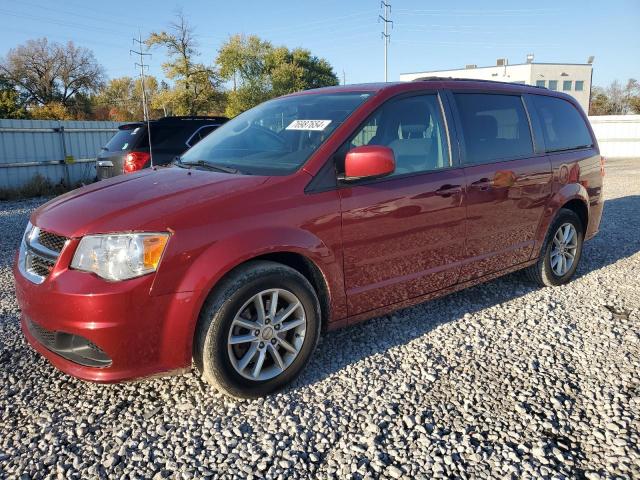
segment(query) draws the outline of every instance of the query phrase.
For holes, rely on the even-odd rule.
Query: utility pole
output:
[[[139,52],[130,48],[130,55],[134,54],[138,55],[140,59],[140,63],[135,62],[135,66],[140,67],[140,74],[142,95],[143,113],[144,120],[147,124],[147,129],[149,148],[150,162],[150,166],[153,167],[152,147],[151,140],[151,134],[149,112],[147,104],[147,100],[145,84],[145,69],[149,66],[144,64],[144,57],[152,55],[143,51],[143,46],[144,44],[141,38],[141,33],[139,32],[138,38],[133,38],[133,42],[138,44]]]
[[[384,6],[384,16],[379,15],[379,20],[382,20],[384,23],[384,30],[382,33],[382,37],[384,41],[384,81],[387,82],[388,80],[388,45],[390,41],[390,37],[391,35],[388,30],[389,23],[393,29],[393,22],[390,18],[391,8],[391,4],[386,2],[382,0],[380,7],[383,8]]]
[[[343,81],[343,85],[346,85],[346,74],[344,68],[342,71]]]

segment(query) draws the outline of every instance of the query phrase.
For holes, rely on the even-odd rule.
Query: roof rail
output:
[[[436,80],[443,81],[460,81],[481,82],[502,84],[519,85],[530,87],[546,89],[546,87],[535,85],[531,85],[512,82],[508,82],[496,80],[467,78],[451,77],[426,76],[428,77],[420,77],[411,81],[432,81]]]
[[[206,120],[223,121],[227,121],[229,118],[222,116],[204,116],[194,115],[192,116],[169,116],[163,117],[157,120],[159,122],[171,121],[180,120]]]

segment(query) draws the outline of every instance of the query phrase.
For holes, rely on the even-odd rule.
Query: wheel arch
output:
[[[583,230],[583,234],[585,234],[587,230],[588,223],[589,217],[589,212],[588,208],[587,203],[584,199],[578,197],[570,200],[563,204],[560,208],[568,209],[571,210],[578,215],[582,224]]]
[[[537,230],[534,247],[532,251],[531,258],[537,257],[543,244],[551,224],[562,208],[568,208],[575,212],[583,223],[583,233],[587,232],[589,216],[589,210],[588,195],[584,186],[575,183],[565,185],[552,195],[547,204]]]

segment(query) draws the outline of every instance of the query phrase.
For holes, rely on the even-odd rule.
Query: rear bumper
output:
[[[191,366],[193,326],[197,317],[196,294],[191,292],[154,296],[150,295],[153,275],[122,282],[107,282],[92,275],[67,269],[38,285],[26,280],[14,265],[14,273],[17,299],[22,311],[21,324],[23,332],[30,345],[56,367],[66,373],[85,380],[107,383],[123,381],[185,369]],[[88,366],[85,360],[72,361],[73,355],[54,353],[57,345],[41,343],[43,332],[62,333],[64,338],[77,336],[87,340],[105,354],[109,361],[100,366]]]

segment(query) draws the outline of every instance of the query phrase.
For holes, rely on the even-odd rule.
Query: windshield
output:
[[[205,138],[182,156],[181,161],[185,163],[203,161],[209,163],[233,168],[247,174],[266,175],[285,175],[298,169],[309,157],[354,110],[371,96],[371,93],[352,93],[313,94],[281,98],[263,103],[231,120]]]

